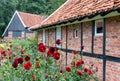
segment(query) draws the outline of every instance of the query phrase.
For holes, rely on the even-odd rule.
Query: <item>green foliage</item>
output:
[[[12,16],[15,11],[16,10],[30,13],[44,15],[49,15],[54,11],[67,0],[0,0],[0,31],[1,29],[0,34],[0,38],[5,28],[9,22]]]

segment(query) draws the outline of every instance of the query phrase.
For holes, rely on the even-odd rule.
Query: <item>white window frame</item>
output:
[[[43,31],[42,40],[44,44],[46,43],[46,39],[45,30],[44,28]]]
[[[74,29],[74,38],[78,38],[78,29]],[[77,30],[77,35],[76,33]]]
[[[99,19],[101,20],[95,20],[95,36],[103,36],[103,32],[101,33],[97,33],[97,22],[101,22],[104,23],[103,19]],[[102,25],[102,27],[103,27],[103,26]]]
[[[56,40],[59,39],[61,40],[62,33],[61,32],[61,27],[57,27],[56,30]],[[61,45],[55,45],[60,48],[61,48]]]

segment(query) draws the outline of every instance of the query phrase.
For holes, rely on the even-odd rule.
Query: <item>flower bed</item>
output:
[[[6,42],[6,48],[1,50],[0,53],[0,60],[1,66],[0,64],[1,74],[0,79],[4,81],[98,81],[98,78],[95,76],[97,69],[93,67],[95,66],[86,67],[83,59],[79,58],[75,58],[80,55],[79,54],[75,49],[73,52],[74,56],[74,60],[72,61],[71,66],[63,66],[66,68],[59,68],[64,65],[62,65],[61,57],[62,57],[60,49],[59,49],[56,47],[51,47],[47,48],[43,43],[41,43],[37,46],[36,42],[32,40],[17,40],[10,42]],[[60,40],[56,40],[56,44],[58,45],[62,44]],[[84,49],[84,45],[80,48]]]

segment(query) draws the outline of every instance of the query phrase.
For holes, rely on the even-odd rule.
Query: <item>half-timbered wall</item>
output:
[[[74,50],[78,50],[78,51],[82,50],[80,48],[81,45],[84,45],[84,50],[81,51],[85,52],[83,54],[83,59],[85,62],[85,64],[89,65],[89,66],[94,64],[95,67],[98,67],[98,71],[97,76],[98,76],[100,81],[106,80],[107,81],[119,81],[120,79],[120,59],[120,24],[120,16],[116,16],[116,17],[107,18],[103,19],[104,22],[103,27],[104,25],[103,31],[103,35],[99,36],[96,36],[94,33],[95,23],[94,19],[93,21],[85,22],[77,24],[70,25],[64,26],[61,27],[61,29],[62,35],[61,33],[62,48],[64,52],[60,52],[64,55],[63,56],[62,58],[64,66],[66,63],[68,67],[69,66],[73,58],[73,54],[72,51]],[[55,34],[56,30],[55,28],[51,29],[53,28],[49,29],[49,43],[52,41],[54,42],[55,40]],[[74,30],[77,29],[78,29],[78,38],[75,38],[74,35]],[[55,45],[53,44],[49,44],[51,47],[51,45]],[[48,37],[47,35],[46,37]],[[87,65],[86,67],[88,67]]]

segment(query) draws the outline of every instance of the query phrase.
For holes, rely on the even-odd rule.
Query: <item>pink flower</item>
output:
[[[14,53],[11,51],[9,51],[8,54],[12,55]]]

